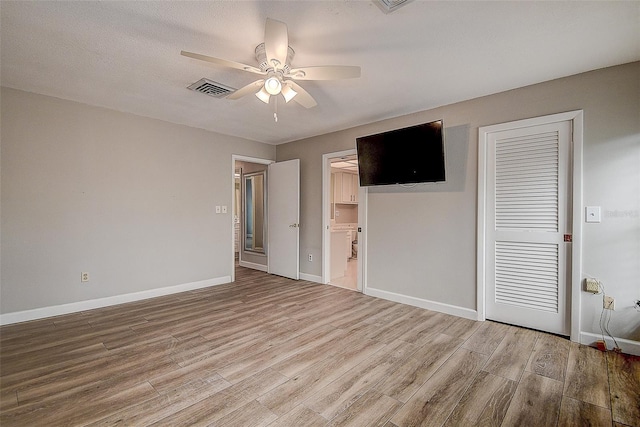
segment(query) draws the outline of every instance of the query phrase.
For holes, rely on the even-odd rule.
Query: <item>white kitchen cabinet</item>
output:
[[[359,176],[356,174],[352,174],[351,177],[352,182],[351,185],[352,185],[351,190],[353,195],[353,199],[355,203],[358,203],[359,183]]]
[[[333,181],[333,198],[335,203],[352,204],[358,204],[358,188],[359,186],[358,175],[344,172],[337,172],[332,174],[334,178]]]

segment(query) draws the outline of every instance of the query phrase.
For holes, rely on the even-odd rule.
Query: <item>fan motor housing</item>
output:
[[[265,72],[275,67],[268,63],[266,53],[265,46],[264,42],[255,47],[255,56],[261,70]],[[279,70],[282,70],[283,74],[288,74],[290,71],[290,65],[295,55],[295,51],[288,45],[288,52],[285,64],[281,64]]]

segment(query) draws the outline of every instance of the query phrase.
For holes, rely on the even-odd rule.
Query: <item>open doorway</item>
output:
[[[230,224],[232,236],[231,249],[231,279],[235,282],[236,272],[236,265],[259,270],[297,280],[299,275],[300,160],[296,159],[279,162],[263,159],[232,155],[232,205],[234,210]]]
[[[267,167],[274,161],[234,155],[232,159],[233,167],[233,213],[232,217],[233,247],[233,257],[232,280],[235,280],[235,273],[236,265],[268,272],[268,259],[267,244],[268,234],[266,211],[267,196],[266,192],[267,184]]]
[[[359,185],[356,150],[348,150],[341,152],[331,153],[323,155],[323,283],[363,292],[363,261],[364,257],[363,244],[362,221],[366,207],[366,197],[361,196],[366,193]]]

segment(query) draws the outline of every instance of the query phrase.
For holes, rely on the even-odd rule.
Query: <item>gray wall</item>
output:
[[[356,137],[444,118],[447,149],[447,183],[422,185],[412,189],[379,189],[368,194],[368,286],[413,297],[476,310],[476,230],[478,127],[573,110],[584,109],[584,205],[602,205],[603,217],[602,224],[584,224],[583,275],[596,277],[605,284],[607,293],[615,297],[617,308],[612,317],[610,328],[616,337],[640,340],[640,315],[632,308],[633,300],[640,299],[640,110],[640,63],[636,62],[564,78],[514,90],[277,146],[277,161],[301,158],[301,271],[313,275],[321,275],[322,216],[322,154],[354,148]],[[601,310],[601,297],[582,292],[582,331],[600,333],[598,322]],[[308,253],[314,253],[314,263],[305,260]]]
[[[230,276],[232,263],[231,238],[231,208],[228,214],[215,214],[215,205],[232,205],[232,154],[274,159],[276,153],[273,146],[64,100],[3,88],[1,95],[1,206],[1,313],[8,313],[124,294]],[[90,272],[90,283],[80,283],[80,271]]]

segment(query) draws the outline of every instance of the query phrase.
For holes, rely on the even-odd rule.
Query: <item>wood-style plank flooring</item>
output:
[[[0,328],[0,426],[292,426],[296,427],[331,426],[640,426],[640,358],[598,351],[552,335],[492,322],[476,322],[378,299],[336,287],[294,281],[238,267],[236,283]]]

